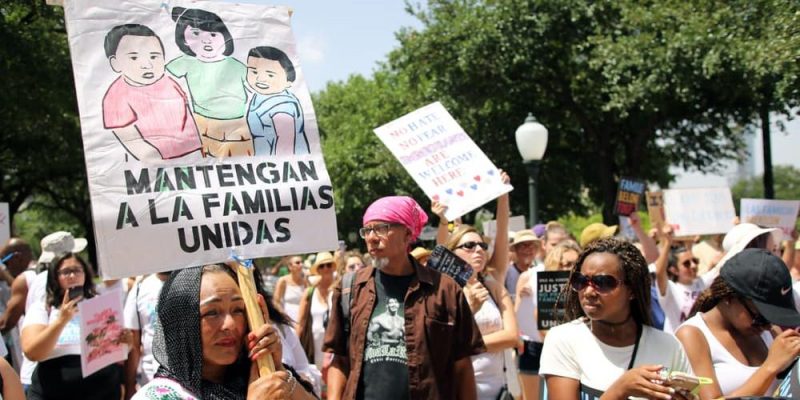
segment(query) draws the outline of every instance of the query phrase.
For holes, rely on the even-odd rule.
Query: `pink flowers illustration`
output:
[[[111,354],[120,348],[123,329],[113,309],[108,308],[94,314],[93,318],[87,322],[87,326],[91,326],[100,325],[92,328],[90,333],[84,338],[91,349],[87,359],[90,362],[107,354]]]

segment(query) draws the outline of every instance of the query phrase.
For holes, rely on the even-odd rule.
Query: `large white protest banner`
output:
[[[10,239],[11,217],[9,214],[9,203],[0,202],[0,248]]]
[[[725,233],[733,227],[735,213],[730,188],[698,188],[696,189],[672,189],[663,191],[664,210],[666,222],[672,226],[675,236],[684,236]]]
[[[766,227],[771,227],[780,228],[786,240],[790,239],[795,228],[800,208],[800,200],[782,200],[756,199],[742,198],[740,204],[740,218],[742,222],[747,222]]]
[[[100,268],[108,279],[227,260],[233,248],[245,259],[335,249],[337,241],[332,189],[321,151],[317,123],[290,26],[290,9],[282,7],[181,0],[73,0],[66,2],[65,11],[77,93]]]
[[[471,139],[463,129],[439,102],[434,102],[373,130],[406,169],[427,196],[448,206],[444,216],[449,220],[453,220],[497,197],[512,190],[514,187],[502,183],[497,168]]]

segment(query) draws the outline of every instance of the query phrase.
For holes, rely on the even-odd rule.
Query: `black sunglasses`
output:
[[[489,246],[488,244],[484,242],[468,241],[456,247],[456,248],[460,248],[465,249],[472,251],[477,246],[481,248],[485,251],[488,250]]]
[[[699,263],[699,259],[697,258],[693,258],[691,259],[685,260],[682,262],[682,266],[683,266],[686,268],[690,268],[692,264],[698,265]]]
[[[753,311],[747,304],[746,299],[742,298],[738,298],[738,300],[743,307],[751,318],[752,320],[751,325],[755,328],[764,328],[770,326],[771,324],[765,317],[756,311]]]
[[[598,293],[609,293],[619,286],[623,282],[610,275],[601,275],[587,276],[578,272],[574,272],[570,284],[572,290],[579,292],[585,289],[589,286],[593,287]]]

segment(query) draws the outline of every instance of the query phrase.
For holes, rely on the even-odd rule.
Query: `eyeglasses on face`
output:
[[[753,311],[748,305],[746,299],[742,298],[737,298],[737,299],[746,311],[751,318],[751,326],[755,328],[765,328],[770,326],[771,324],[766,318],[757,311]]]
[[[395,226],[399,226],[401,224],[391,223],[382,223],[380,224],[375,224],[371,226],[366,226],[359,229],[359,234],[362,239],[366,239],[370,233],[374,233],[381,237],[386,237],[390,229]]]
[[[84,274],[84,271],[80,268],[66,268],[58,271],[58,275],[62,277],[67,277],[71,275],[79,276]]]
[[[473,251],[477,250],[477,247],[479,247],[485,251],[488,250],[489,245],[487,243],[483,242],[471,241],[469,241],[457,246],[456,249],[465,249],[469,251]]]
[[[570,283],[572,290],[579,292],[590,286],[598,292],[603,294],[611,292],[623,282],[610,275],[601,275],[587,276],[575,271]]]
[[[688,259],[683,261],[681,264],[683,267],[687,268],[691,268],[692,264],[697,265],[699,264],[699,259],[697,258],[691,258],[693,259]]]
[[[334,263],[324,263],[326,264],[321,264],[317,266],[317,270],[318,269],[332,268],[334,265]]]

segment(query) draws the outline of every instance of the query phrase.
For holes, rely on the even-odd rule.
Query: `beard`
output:
[[[373,265],[376,269],[381,270],[385,268],[389,263],[389,259],[386,257],[382,257],[378,258],[374,258],[373,261]]]

